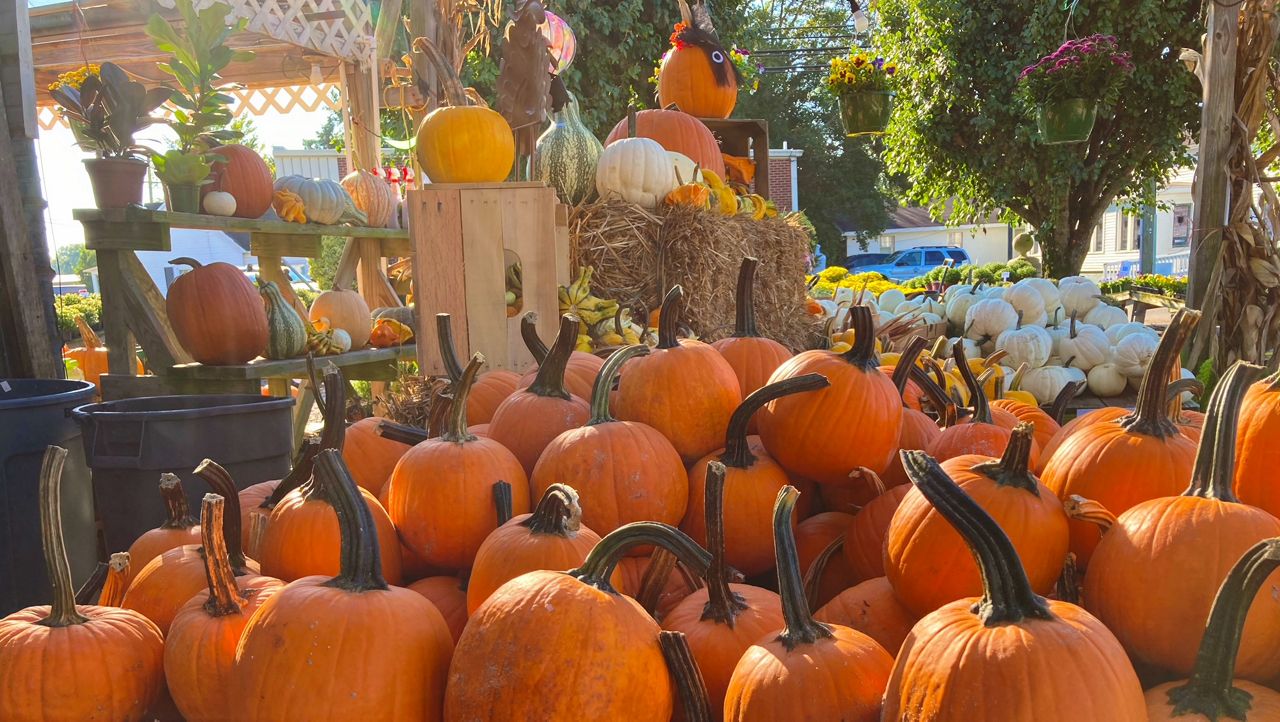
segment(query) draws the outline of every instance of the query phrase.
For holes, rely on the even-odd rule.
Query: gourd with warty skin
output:
[[[571,204],[576,204],[588,199],[595,187],[594,182],[597,162],[603,150],[601,143],[582,122],[579,115],[577,98],[568,93],[568,101],[561,110],[552,114],[552,123],[537,141],[535,177],[555,188],[562,201]]]

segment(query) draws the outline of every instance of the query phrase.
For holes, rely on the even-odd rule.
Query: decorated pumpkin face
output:
[[[738,72],[728,54],[712,34],[680,22],[671,37],[672,47],[663,58],[659,71],[658,94],[660,106],[664,108],[673,106],[690,115],[707,118],[728,118],[736,104],[738,84]]]

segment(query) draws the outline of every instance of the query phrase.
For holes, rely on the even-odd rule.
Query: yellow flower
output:
[[[92,63],[86,66],[60,74],[55,82],[47,86],[50,91],[66,86],[72,87],[78,89],[82,86],[86,78],[90,75],[98,76],[100,69],[100,64]]]

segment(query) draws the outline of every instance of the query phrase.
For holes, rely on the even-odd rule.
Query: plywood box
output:
[[[539,333],[548,344],[558,330],[558,285],[569,280],[567,212],[559,203],[554,190],[542,183],[496,183],[492,184],[428,184],[407,194],[409,230],[415,251],[414,271],[419,365],[423,374],[442,375],[446,372],[439,356],[435,317],[440,312],[451,314],[458,356],[464,365],[472,352],[483,352],[488,368],[523,372],[536,364],[522,342],[519,330],[520,316],[529,311],[537,312]],[[519,314],[508,318],[505,300],[507,266],[518,260],[522,267],[523,295]]]

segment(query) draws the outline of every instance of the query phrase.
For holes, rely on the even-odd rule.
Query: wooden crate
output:
[[[407,194],[411,238],[415,251],[415,296],[418,313],[417,343],[420,368],[424,374],[443,374],[435,325],[436,313],[451,313],[457,352],[463,362],[475,350],[486,356],[487,369],[507,369],[523,373],[535,363],[520,337],[520,316],[529,311],[538,313],[538,332],[548,344],[558,329],[559,308],[556,288],[569,280],[567,210],[559,204],[554,190],[541,182],[480,184],[430,184]],[[523,268],[523,302],[519,316],[507,318],[505,301],[505,269],[517,257]]]
[[[770,196],[769,149],[768,121],[753,119],[710,119],[704,118],[700,120],[715,134],[723,153],[743,157],[751,157],[754,150],[755,173],[754,184],[755,192],[768,200]]]

